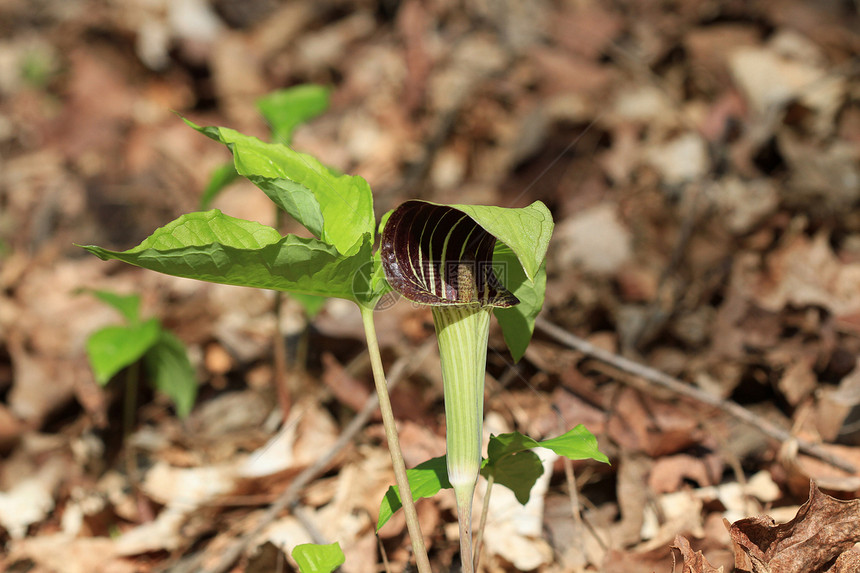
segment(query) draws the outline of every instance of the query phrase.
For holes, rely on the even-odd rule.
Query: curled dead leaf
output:
[[[735,522],[729,529],[735,548],[736,561],[735,566],[738,571],[757,573],[819,573],[850,570],[845,568],[834,569],[836,561],[853,562],[853,547],[860,539],[860,500],[841,501],[821,492],[812,481],[809,498],[790,522],[777,525],[772,518],[765,516],[747,518]]]

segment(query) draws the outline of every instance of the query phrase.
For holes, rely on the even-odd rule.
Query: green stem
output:
[[[417,567],[420,573],[432,573],[406,472],[405,464],[399,442],[394,415],[389,398],[373,317],[373,309],[359,304],[362,317],[375,384],[379,400],[379,404],[394,471],[408,530],[410,536]]]
[[[483,392],[491,307],[467,306],[443,306],[433,307],[433,313],[439,347],[443,378],[446,420],[447,460],[448,477],[456,496],[460,529],[461,559],[464,573],[473,573],[471,513],[472,502],[481,464],[481,453],[483,410]]]

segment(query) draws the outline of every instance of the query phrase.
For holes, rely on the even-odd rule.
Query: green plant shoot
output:
[[[170,397],[179,416],[184,417],[190,413],[196,398],[197,386],[193,368],[188,359],[185,346],[178,338],[167,330],[154,318],[143,320],[140,316],[140,298],[136,295],[120,295],[112,292],[96,290],[90,292],[100,300],[116,309],[125,318],[125,324],[108,326],[97,331],[88,338],[86,345],[87,354],[97,382],[104,387],[121,370],[143,360],[151,377],[152,387]]]

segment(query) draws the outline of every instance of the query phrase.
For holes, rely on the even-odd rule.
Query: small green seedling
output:
[[[184,418],[190,412],[196,399],[197,387],[194,370],[188,359],[185,346],[177,337],[163,327],[157,318],[143,320],[140,315],[140,298],[136,295],[121,295],[106,291],[89,291],[100,300],[116,309],[125,318],[125,324],[108,326],[96,331],[87,340],[86,351],[97,382],[104,386],[123,370],[141,361],[145,364],[154,388],[170,397],[179,416]],[[131,383],[127,390],[132,400],[136,392],[136,383]],[[130,374],[130,380],[135,381],[136,369],[134,374]],[[127,411],[126,416],[132,415]]]
[[[443,487],[453,487],[457,501],[463,571],[473,572],[471,506],[478,475],[513,489],[520,501],[527,500],[532,485],[543,470],[530,449],[544,446],[572,459],[592,459],[607,462],[594,437],[581,425],[560,437],[539,442],[521,434],[498,436],[491,442],[487,460],[481,460],[483,394],[490,316],[496,315],[514,360],[521,358],[532,336],[534,321],[543,303],[546,280],[544,258],[554,224],[548,208],[538,201],[524,208],[465,205],[440,205],[423,201],[408,201],[382,217],[380,247],[374,251],[378,229],[370,188],[363,178],[334,173],[314,158],[277,143],[270,144],[223,127],[200,127],[185,119],[188,125],[230,149],[236,173],[249,179],[278,206],[306,228],[313,237],[283,236],[273,227],[232,217],[215,210],[186,214],[156,231],[135,248],[120,252],[93,246],[83,247],[103,260],[114,259],[167,274],[214,282],[351,300],[358,306],[363,322],[373,374],[397,484],[384,499],[379,525],[402,504],[419,572],[431,572],[413,500],[433,494]],[[393,290],[414,303],[432,307],[442,364],[448,454],[412,469],[412,488],[401,453],[374,326],[373,311],[382,297]],[[410,491],[413,495],[398,497],[399,491]]]

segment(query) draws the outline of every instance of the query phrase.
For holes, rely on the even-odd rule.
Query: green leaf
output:
[[[484,477],[495,476],[495,482],[512,490],[519,501],[524,504],[528,501],[531,488],[543,472],[543,467],[538,456],[529,450],[539,447],[544,447],[572,460],[589,459],[609,463],[608,458],[598,450],[597,439],[581,424],[562,435],[541,442],[517,432],[491,436],[488,448],[488,458],[483,461],[481,473]],[[435,495],[438,491],[452,487],[448,479],[446,457],[442,456],[427,461],[406,472],[414,500]],[[382,500],[377,527],[377,532],[401,506],[398,488],[391,485]]]
[[[360,268],[372,264],[370,237],[366,234],[358,252],[348,257],[339,254],[335,248],[316,239],[288,235],[283,237],[274,229],[258,223],[230,217],[217,210],[187,214],[160,228],[138,246],[123,252],[112,251],[96,246],[83,246],[87,250],[105,260],[116,259],[138,266],[171,275],[218,283],[263,288],[353,300],[364,304],[384,294],[384,288],[371,289],[361,278]]]
[[[297,220],[319,239],[332,246],[340,253],[346,255],[356,254],[365,242],[365,235],[369,234],[372,242],[375,226],[371,191],[364,178],[345,175],[337,176],[311,156],[298,153],[283,144],[269,144],[227,128],[215,127],[200,127],[185,119],[187,124],[213,139],[227,145],[233,154],[237,172],[255,183],[274,202]]]
[[[430,497],[436,494],[441,489],[447,489],[452,487],[448,480],[447,471],[446,456],[441,456],[422,463],[414,468],[407,470],[407,475],[413,500]],[[384,496],[381,505],[376,529],[377,533],[394,513],[402,507],[398,487],[391,485]]]
[[[97,381],[101,385],[107,384],[113,376],[123,369],[137,362],[158,340],[161,330],[159,322],[154,318],[140,323],[122,326],[108,326],[96,332],[89,337],[86,344],[86,351]]]
[[[560,455],[572,460],[590,459],[609,464],[609,458],[598,449],[598,443],[596,438],[584,425],[580,424],[562,435],[557,437],[541,441],[538,445],[549,449]]]
[[[464,205],[449,205],[452,207],[467,214],[488,232],[512,249],[530,281],[534,281],[545,256],[554,225],[550,211],[542,202],[537,201],[524,208],[507,208],[492,206]]]
[[[529,450],[538,447],[544,447],[572,460],[589,459],[609,463],[608,458],[598,450],[597,439],[581,424],[560,436],[539,442],[518,432],[509,433],[491,437],[488,447],[488,457],[480,473],[486,477],[493,474],[497,483],[504,485],[512,490],[519,501],[524,504],[528,501],[532,487],[543,472],[543,468],[538,456]],[[532,456],[523,456],[527,452]]]
[[[291,554],[293,558],[297,563],[301,573],[330,573],[345,562],[345,557],[338,543],[334,543],[325,545],[312,544],[310,543],[297,545],[293,550]]]
[[[496,484],[504,486],[513,491],[517,500],[524,505],[528,502],[531,490],[539,477],[543,474],[544,468],[538,455],[528,449],[506,455],[492,463],[488,463],[482,468],[481,473],[486,479],[493,475]]]
[[[507,308],[493,308],[494,313],[501,327],[505,341],[515,362],[519,361],[524,354],[533,335],[535,320],[543,305],[546,285],[546,266],[545,262],[540,266],[533,282],[529,281],[512,251],[499,243],[494,253],[493,261],[502,282],[519,300],[520,304]]]
[[[233,163],[231,162],[222,165],[213,170],[208,183],[201,196],[199,205],[201,210],[205,210],[209,208],[212,202],[219,193],[239,176]]]
[[[297,126],[321,114],[329,108],[331,88],[319,85],[307,84],[273,92],[265,96],[257,101],[257,107],[269,124],[274,140],[286,144],[291,143],[293,132]]]
[[[495,436],[491,436],[488,446],[488,456],[480,473],[486,478],[493,474],[495,482],[512,490],[520,503],[526,504],[530,496],[530,492],[536,481],[543,474],[543,467],[539,457],[530,450],[538,445],[536,441],[518,432]]]
[[[155,389],[164,393],[172,400],[179,418],[185,418],[190,412],[194,404],[197,393],[197,384],[194,370],[188,358],[185,345],[174,335],[168,331],[162,330],[157,341],[144,356],[148,371],[152,378],[152,384]]]
[[[100,290],[92,290],[91,293],[101,301],[115,308],[126,320],[130,324],[137,324],[140,320],[140,298],[137,294],[125,295],[118,294],[110,291]]]

